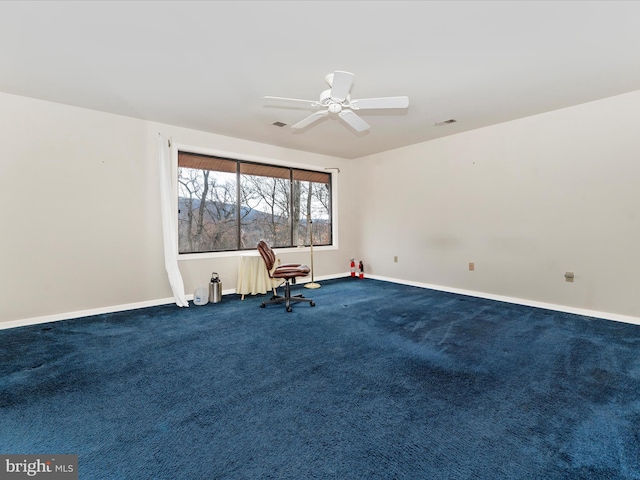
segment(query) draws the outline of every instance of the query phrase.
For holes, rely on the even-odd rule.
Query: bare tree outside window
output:
[[[330,245],[332,240],[331,213],[331,187],[329,174],[277,166],[179,152],[178,158],[179,234],[179,253],[192,253],[254,249],[259,240],[266,239],[273,247],[287,247],[310,244],[310,228],[312,224],[314,245]]]
[[[237,226],[238,222],[237,211],[235,207],[237,198],[235,176],[228,173],[186,168],[179,168],[178,176],[179,184],[179,212],[178,219],[180,252],[185,253],[235,249],[237,244]]]
[[[324,184],[313,182],[294,181],[294,185],[297,185],[294,189],[298,191],[299,206],[296,231],[297,233],[296,245],[310,245],[311,239],[310,227],[313,227],[313,239],[314,245],[327,245],[331,244],[331,223],[329,213],[329,199],[330,193],[329,184]]]

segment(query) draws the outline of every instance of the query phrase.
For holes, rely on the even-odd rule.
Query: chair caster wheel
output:
[[[310,307],[311,305],[312,307],[316,305],[315,304],[312,300],[310,303]]]
[[[266,304],[265,306],[265,303],[262,303],[260,306],[260,308],[265,308]]]
[[[288,312],[292,312],[292,307],[288,306],[287,308],[286,306],[286,311]]]

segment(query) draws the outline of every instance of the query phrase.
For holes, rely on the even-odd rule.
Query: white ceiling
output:
[[[0,91],[180,126],[300,150],[348,158],[355,158],[468,130],[640,89],[640,2],[636,1],[278,1],[88,1],[0,2]],[[327,118],[302,132],[271,125],[277,120],[292,125],[312,111],[264,106],[262,97],[266,95],[315,100],[326,87],[324,76],[336,69],[355,73],[352,98],[408,95],[411,103],[407,111],[366,111],[360,114],[372,128],[364,134],[353,133],[339,118]],[[458,123],[437,127],[433,123],[453,117]]]

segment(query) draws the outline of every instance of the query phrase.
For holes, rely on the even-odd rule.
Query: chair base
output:
[[[291,312],[292,308],[291,304],[301,302],[308,302],[311,306],[315,306],[313,299],[306,298],[302,295],[291,295],[290,282],[286,281],[284,286],[285,292],[284,296],[275,295],[268,301],[261,303],[260,307],[265,309],[266,305],[280,303],[284,303],[286,307],[286,312]]]

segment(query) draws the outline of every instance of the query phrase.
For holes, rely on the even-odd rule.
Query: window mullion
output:
[[[236,164],[236,199],[237,237],[237,250],[242,250],[241,227],[242,218],[241,215],[241,184],[240,165],[239,160]]]
[[[294,241],[294,228],[295,224],[294,219],[293,196],[293,170],[289,168],[289,219],[290,241],[290,245],[291,247],[295,246]]]

